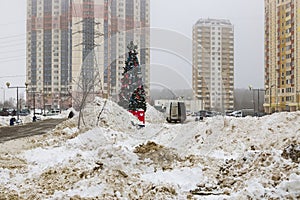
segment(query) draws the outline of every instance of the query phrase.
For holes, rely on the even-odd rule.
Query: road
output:
[[[66,120],[67,119],[46,119],[48,120],[44,120],[21,125],[12,126],[0,127],[0,143],[11,140],[35,135],[39,135],[44,134],[53,129],[60,123]]]

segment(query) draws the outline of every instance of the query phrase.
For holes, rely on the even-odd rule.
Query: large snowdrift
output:
[[[61,124],[52,132],[46,135],[21,139],[0,144],[0,196],[4,199],[155,199],[287,199],[300,199],[300,154],[300,123],[300,112],[286,113],[278,113],[260,118],[252,117],[240,118],[224,117],[220,116],[206,119],[202,122],[190,120],[183,124],[165,124],[163,115],[149,105],[146,114],[146,128],[139,129],[130,122],[139,123],[132,115],[113,102],[99,98],[85,109],[84,114],[85,125],[81,131],[77,129],[77,116]]]

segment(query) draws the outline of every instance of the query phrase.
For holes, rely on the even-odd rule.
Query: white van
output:
[[[171,101],[166,107],[166,118],[167,122],[181,122],[181,123],[185,121],[186,119],[186,107],[184,102],[175,101]]]

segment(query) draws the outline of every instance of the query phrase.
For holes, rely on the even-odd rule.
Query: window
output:
[[[290,12],[287,12],[286,15],[287,18],[290,14]]]

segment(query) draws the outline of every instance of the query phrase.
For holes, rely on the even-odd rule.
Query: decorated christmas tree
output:
[[[119,94],[119,105],[126,109],[127,109],[132,112],[133,111],[137,111],[141,110],[146,111],[146,104],[145,91],[143,86],[143,82],[141,70],[138,59],[137,54],[137,45],[136,45],[131,41],[129,45],[127,46],[128,50],[129,50],[127,59],[125,62],[124,72],[122,73],[123,77],[121,80],[121,90]]]

